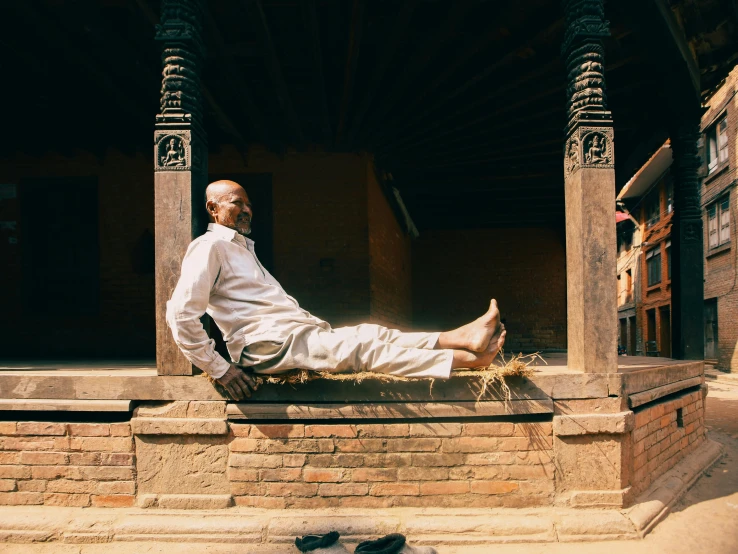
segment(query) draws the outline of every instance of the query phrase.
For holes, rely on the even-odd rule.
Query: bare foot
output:
[[[472,322],[454,330],[442,333],[441,334],[438,341],[438,348],[449,349],[465,349],[473,352],[484,353],[489,345],[492,338],[500,329],[500,313],[495,299],[492,299],[488,310],[484,315]]]
[[[463,350],[453,350],[452,369],[471,368],[482,368],[490,366],[504,345],[506,337],[506,330],[504,325],[500,325],[497,332],[491,338],[485,351],[480,353]]]

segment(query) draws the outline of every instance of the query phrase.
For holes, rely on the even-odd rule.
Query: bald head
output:
[[[219,180],[221,181],[216,181],[209,184],[206,189],[206,202],[211,200],[218,201],[224,196],[239,191],[245,192],[242,186],[233,181],[227,180]]]
[[[206,207],[211,221],[235,230],[243,235],[248,235],[251,231],[252,208],[251,203],[244,189],[238,183],[228,180],[221,180],[209,184],[206,189]]]

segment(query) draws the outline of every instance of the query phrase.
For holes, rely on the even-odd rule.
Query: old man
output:
[[[206,207],[211,222],[206,233],[191,242],[183,260],[180,279],[167,306],[167,321],[177,345],[193,364],[207,373],[237,400],[249,397],[257,385],[253,373],[272,374],[297,369],[331,372],[371,371],[411,377],[448,378],[453,368],[488,366],[502,347],[506,335],[495,300],[491,301],[489,310],[476,320],[455,330],[439,333],[406,333],[371,324],[334,329],[326,322],[304,311],[257,259],[250,235],[253,210],[246,191],[234,181],[217,181],[207,186]],[[227,361],[217,353],[199,319],[207,312],[222,332],[232,361]]]

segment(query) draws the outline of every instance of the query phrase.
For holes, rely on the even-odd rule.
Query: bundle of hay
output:
[[[511,400],[511,391],[505,379],[516,377],[530,377],[538,360],[545,362],[539,353],[513,355],[507,360],[502,352],[499,356],[501,364],[494,362],[486,367],[459,369],[452,372],[452,378],[457,376],[479,378],[479,388],[477,400],[481,400],[490,389],[498,388],[506,400]],[[283,374],[257,377],[257,382],[261,384],[296,385],[316,380],[326,380],[351,382],[358,384],[366,380],[375,380],[383,382],[404,382],[418,380],[426,380],[433,384],[434,378],[414,378],[370,372],[342,373],[315,372],[308,370],[293,370]]]

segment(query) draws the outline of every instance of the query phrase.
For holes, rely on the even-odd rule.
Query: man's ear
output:
[[[210,215],[214,217],[216,214],[218,210],[218,204],[213,200],[208,200],[206,203],[206,209],[209,214]]]

